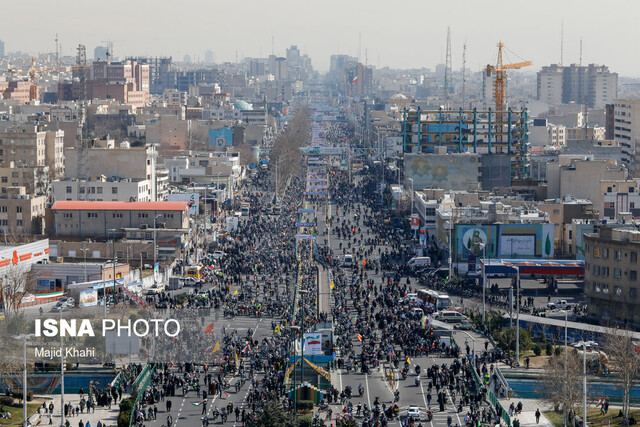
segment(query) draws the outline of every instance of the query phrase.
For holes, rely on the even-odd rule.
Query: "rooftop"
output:
[[[139,211],[185,211],[188,206],[188,201],[181,201],[137,202],[123,202],[101,201],[56,201],[51,208],[53,210],[90,210],[97,211],[101,210],[106,211],[118,210]]]

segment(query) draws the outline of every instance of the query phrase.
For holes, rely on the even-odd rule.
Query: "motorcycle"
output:
[[[396,401],[396,402],[400,400],[400,398],[399,400],[400,395],[398,390],[397,389],[394,393],[394,401]]]
[[[421,377],[417,376],[415,378],[415,383],[416,387],[420,385],[420,378]]]
[[[364,387],[360,384],[358,389],[360,397],[363,397],[364,393]]]
[[[221,419],[224,424],[227,420],[228,415],[226,413],[222,413],[221,415]]]
[[[433,417],[433,410],[430,409],[430,407],[427,411],[427,421],[430,422],[432,421]]]

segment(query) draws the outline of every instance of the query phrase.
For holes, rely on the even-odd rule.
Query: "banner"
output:
[[[418,214],[412,214],[411,217],[411,229],[413,230],[417,230],[419,227],[419,218]]]
[[[315,235],[303,234],[299,234],[295,235],[296,240],[315,240],[316,238],[316,236]]]
[[[79,293],[79,299],[78,303],[80,307],[96,306],[98,303],[98,295],[97,290],[89,289]]]
[[[313,227],[317,224],[313,223],[306,223],[298,222],[300,223],[296,223],[296,227]]]
[[[311,333],[304,333],[304,352],[305,356],[308,355],[319,355],[323,354],[322,351],[322,334],[318,332]]]

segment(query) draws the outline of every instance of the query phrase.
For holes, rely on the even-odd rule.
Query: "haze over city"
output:
[[[5,41],[8,51],[18,50],[32,53],[53,52],[55,33],[59,34],[63,55],[75,55],[75,45],[81,43],[91,48],[105,40],[113,40],[115,54],[122,56],[145,55],[172,56],[179,61],[186,54],[202,60],[205,50],[212,49],[218,62],[234,62],[237,58],[266,56],[272,52],[272,37],[274,53],[281,56],[289,45],[295,44],[310,55],[317,70],[328,71],[330,54],[340,53],[357,56],[361,36],[361,61],[365,62],[365,49],[370,66],[398,68],[433,68],[444,61],[447,26],[451,26],[453,69],[461,68],[463,41],[467,41],[467,67],[478,72],[485,64],[495,62],[495,46],[500,39],[515,53],[534,62],[534,70],[545,64],[560,62],[561,28],[564,21],[564,64],[579,63],[580,37],[583,41],[583,64],[603,63],[625,76],[640,76],[640,57],[633,54],[634,41],[640,39],[640,2],[630,0],[607,3],[593,0],[543,1],[532,2],[512,1],[397,1],[332,0],[313,2],[292,0],[225,2],[202,0],[173,1],[169,0],[114,0],[103,4],[92,1],[60,0],[55,1],[36,0],[29,2],[29,18],[5,20],[0,36]],[[7,16],[21,16],[24,6],[21,2],[9,2]]]

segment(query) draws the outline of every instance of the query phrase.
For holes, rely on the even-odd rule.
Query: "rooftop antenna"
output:
[[[357,56],[357,60],[358,64],[360,62],[361,54],[361,32],[359,32],[359,42]]]
[[[561,22],[561,37],[560,56],[560,64],[562,67],[563,63],[563,44],[564,30],[563,19]]]
[[[465,104],[466,78],[466,50],[467,46],[466,41],[466,37],[463,46],[463,54],[462,75],[462,103],[463,109]]]
[[[444,100],[449,99],[449,87],[451,84],[452,65],[451,54],[451,45],[450,30],[450,26],[447,29],[447,38],[445,66],[444,85]]]
[[[580,56],[579,65],[582,66],[582,62],[583,50],[582,36],[581,35],[580,42]]]

